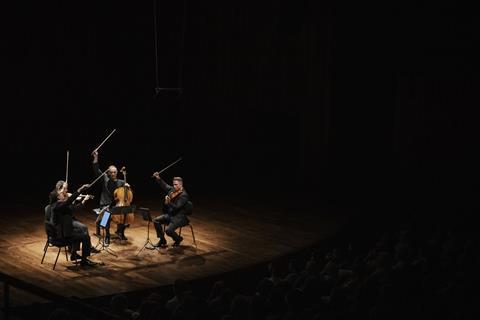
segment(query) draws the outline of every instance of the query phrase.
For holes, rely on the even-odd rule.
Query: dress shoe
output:
[[[178,247],[183,240],[183,237],[181,236],[179,236],[179,237],[174,243],[172,246],[176,247],[177,245]]]
[[[72,253],[70,257],[70,261],[75,261],[83,258],[82,257],[82,256],[78,254],[75,252],[73,253]]]
[[[121,240],[128,240],[127,236],[126,238],[123,232],[122,231],[118,231],[118,229],[115,233],[120,239]]]
[[[86,266],[90,267],[95,266],[99,263],[97,263],[85,258],[81,260],[80,265],[84,267]]]
[[[106,236],[105,238],[104,245],[107,246],[110,244],[110,236]]]
[[[165,247],[167,245],[167,241],[165,239],[161,239],[163,240],[159,240],[155,245],[154,243],[154,247]]]
[[[91,253],[95,253],[93,254],[98,253],[100,252],[100,251],[94,247],[91,247],[90,252]]]

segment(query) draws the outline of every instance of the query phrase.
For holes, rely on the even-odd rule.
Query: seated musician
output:
[[[82,206],[88,198],[87,195],[80,204],[74,204],[74,203],[82,191],[88,188],[88,185],[84,185],[78,189],[75,193],[71,194],[68,193],[68,184],[63,181],[58,181],[55,188],[50,194],[50,201],[52,217],[52,221],[56,228],[57,237],[72,240],[72,245],[70,249],[71,253],[71,260],[81,259],[81,266],[93,266],[97,264],[89,260],[88,258],[92,252],[99,252],[92,247],[87,226],[75,219],[74,212]],[[82,245],[82,255],[80,256],[76,253],[80,248],[80,242]]]
[[[161,215],[153,219],[154,224],[159,242],[154,246],[158,247],[167,245],[162,226],[164,224],[166,224],[165,233],[174,240],[173,246],[179,246],[183,239],[184,238],[177,234],[175,230],[180,227],[187,225],[189,222],[186,216],[187,212],[187,204],[189,199],[188,194],[183,187],[183,179],[180,177],[173,177],[172,187],[162,180],[158,172],[154,172],[153,176],[162,189],[167,193],[164,203],[164,214]]]
[[[130,186],[123,180],[117,178],[118,171],[116,167],[111,164],[108,169],[107,173],[103,180],[101,194],[99,202],[100,208],[109,207],[115,206],[115,202],[114,193],[117,188],[125,186],[128,187]],[[92,154],[93,158],[93,170],[96,176],[100,176],[102,172],[99,167],[98,156],[98,151],[94,151]],[[125,229],[128,225],[121,223],[117,223],[117,229],[115,233],[118,235],[121,240],[127,240],[127,239],[124,233]],[[105,228],[105,243],[107,246],[110,242],[110,218]],[[100,223],[102,219],[102,215],[98,215],[96,222],[96,235],[100,237]]]

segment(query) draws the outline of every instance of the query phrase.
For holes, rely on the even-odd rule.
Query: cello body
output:
[[[133,198],[133,193],[130,187],[122,186],[115,189],[114,194],[115,206],[118,207],[130,206],[132,202]],[[113,214],[110,220],[118,224],[129,224],[133,223],[134,219],[134,213],[133,212],[122,215]],[[126,184],[126,172],[124,167],[121,171],[124,175],[125,179]]]

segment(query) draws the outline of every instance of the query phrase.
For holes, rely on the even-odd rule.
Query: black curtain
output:
[[[14,201],[25,199],[16,190],[34,177],[40,188],[31,191],[31,199],[43,199],[57,180],[65,175],[65,152],[70,149],[72,185],[91,181],[90,153],[114,127],[117,131],[101,150],[101,163],[127,167],[130,182],[142,194],[156,193],[148,176],[182,156],[183,161],[165,173],[166,178],[181,174],[193,193],[227,195],[272,194],[289,195],[300,204],[304,198],[356,205],[378,203],[397,204],[443,201],[435,198],[439,193],[450,195],[450,203],[456,203],[467,194],[474,194],[478,177],[474,144],[478,135],[475,112],[470,109],[477,101],[475,91],[478,80],[473,45],[478,33],[478,22],[467,17],[468,10],[454,6],[402,7],[397,6],[341,8],[325,1],[272,1],[253,4],[218,1],[205,3],[196,1],[157,2],[157,53],[155,49],[153,1],[133,4],[81,3],[40,3],[10,9],[2,53],[6,62],[4,103],[11,112],[2,128],[2,143],[8,169],[9,193]],[[183,88],[154,93],[157,85],[162,88]]]

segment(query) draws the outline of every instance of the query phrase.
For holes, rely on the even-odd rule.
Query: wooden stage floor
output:
[[[103,264],[95,267],[77,267],[71,262],[66,260],[63,249],[55,270],[51,270],[57,253],[56,248],[49,248],[44,263],[40,264],[46,239],[43,221],[43,207],[36,208],[25,206],[2,211],[0,234],[0,268],[1,272],[61,295],[69,297],[90,298],[169,285],[177,278],[198,279],[255,265],[298,250],[335,234],[345,221],[345,217],[337,212],[319,209],[315,212],[288,212],[287,210],[266,208],[261,205],[240,205],[221,203],[204,200],[196,203],[194,213],[190,218],[193,226],[198,247],[194,247],[189,227],[182,230],[184,238],[181,247],[155,250],[144,250],[137,256],[147,237],[147,223],[137,214],[133,225],[124,232],[129,239],[123,244],[116,240],[109,246],[119,257],[115,257],[103,251],[93,255],[90,259]],[[36,302],[44,302],[41,298],[11,287],[10,296],[12,306],[27,305]],[[90,211],[91,207],[86,209],[75,216],[88,225],[94,247],[98,239],[93,235],[95,215]],[[147,200],[142,203],[141,207],[149,207],[155,216],[159,211],[156,202]],[[153,242],[158,241],[151,223],[150,235]],[[0,290],[0,299],[3,299],[3,290]],[[116,229],[112,224],[111,232]]]

